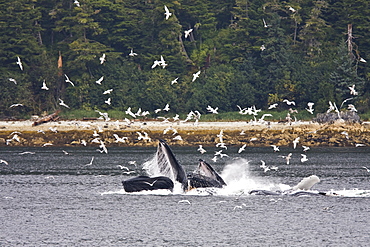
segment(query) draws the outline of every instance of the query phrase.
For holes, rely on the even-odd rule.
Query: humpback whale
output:
[[[198,188],[211,187],[221,188],[226,185],[226,184],[219,174],[213,169],[213,167],[200,158],[198,167],[194,172],[190,173],[187,175],[189,188],[188,189],[194,188]]]
[[[150,175],[156,175],[154,176],[140,176],[126,180],[122,182],[124,188],[126,192],[137,192],[147,190],[167,189],[173,192],[174,184],[176,182],[181,184],[183,191],[187,191],[194,188],[213,187],[221,188],[227,184],[224,181],[214,169],[209,164],[202,160],[199,160],[200,163],[195,171],[187,174],[177,160],[168,144],[163,140],[159,140],[159,142],[156,153],[153,159],[146,165],[144,167]]]
[[[279,191],[259,190],[252,190],[248,193],[254,195],[281,195],[298,196],[315,195],[313,196],[320,195],[328,195],[324,192],[321,192],[309,191],[316,183],[320,182],[320,179],[315,175],[311,175],[311,176],[303,178],[296,186],[292,187],[292,189],[284,191]]]

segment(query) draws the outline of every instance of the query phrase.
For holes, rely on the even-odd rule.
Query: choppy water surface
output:
[[[309,160],[301,164],[301,149],[281,148],[281,153],[274,153],[271,148],[249,148],[239,155],[236,147],[223,151],[230,155],[214,163],[211,159],[216,148],[207,148],[207,153],[201,155],[193,148],[172,148],[177,158],[187,171],[195,170],[198,158],[205,159],[218,171],[229,185],[220,191],[191,192],[187,194],[163,192],[128,194],[122,190],[121,181],[144,173],[140,166],[155,154],[155,148],[110,148],[108,154],[101,154],[93,148],[4,148],[0,149],[0,158],[8,161],[9,165],[0,164],[0,219],[1,225],[0,246],[223,246],[366,246],[370,240],[369,230],[370,174],[362,166],[370,167],[370,148],[312,148],[306,153]],[[255,189],[287,189],[313,173],[322,180],[314,186],[314,190],[335,192],[343,196],[305,196],[301,197],[248,195],[248,191]],[[262,159],[269,166],[276,165],[279,170],[264,172],[260,167]],[[281,156],[291,152],[292,156],[289,166]],[[124,174],[127,169],[121,169],[118,165],[125,166],[136,173]],[[63,149],[70,154],[64,155]],[[129,162],[136,161],[136,166]]]

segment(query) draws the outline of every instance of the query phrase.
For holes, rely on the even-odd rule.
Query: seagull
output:
[[[73,82],[69,79],[69,77],[65,74],[66,79],[65,82],[69,83],[74,87],[75,86]]]
[[[181,200],[177,202],[180,203],[186,203],[190,205],[192,203],[188,200]]]
[[[167,21],[169,18],[172,14],[173,13],[169,12],[169,10],[166,5],[164,5],[165,13],[164,12],[165,18]]]
[[[40,88],[44,90],[49,90],[49,89],[46,84],[45,79],[43,82],[43,86]]]
[[[344,100],[343,101],[340,106],[341,109],[343,105],[343,104],[348,101],[353,99],[353,97],[349,98],[348,98]]]
[[[122,137],[122,138],[117,135],[118,134],[113,134],[113,135],[116,139],[115,143],[116,141],[117,143],[120,142],[125,143],[126,140],[128,140],[128,137]]]
[[[355,147],[363,147],[367,145],[361,143],[357,143],[356,142]]]
[[[303,163],[307,161],[308,161],[307,156],[308,155],[302,154],[301,153],[302,158],[301,159],[302,164]]]
[[[128,172],[123,172],[124,174],[128,174],[128,175],[132,173],[135,173],[135,171],[126,171]]]
[[[202,71],[199,71],[195,73],[194,72],[192,82],[194,82],[199,76],[201,72]]]
[[[26,151],[18,154],[20,155],[31,154],[32,155],[36,153],[34,152]]]
[[[366,63],[367,61],[363,58],[361,56],[360,61],[361,62],[362,62]]]
[[[358,95],[358,93],[359,92],[355,91],[355,85],[351,86],[353,87],[349,86],[348,88],[350,89],[350,94],[353,95]]]
[[[9,165],[8,162],[2,159],[0,159],[0,164],[3,163],[6,165]]]
[[[185,38],[189,37],[190,33],[194,30],[192,29],[188,29],[190,30],[185,30],[184,32],[185,34]]]
[[[133,52],[133,50],[132,48],[129,54],[129,56],[133,57],[139,54]]]
[[[217,136],[219,139],[220,143],[223,143],[223,130],[220,130],[220,132],[221,133],[217,134]]]
[[[308,151],[310,148],[310,147],[302,145],[303,151],[304,152]]]
[[[296,137],[294,141],[293,139],[293,148],[296,149],[298,142],[299,144],[300,137],[297,137],[297,139]]]
[[[65,104],[63,100],[59,98],[60,103],[58,104],[65,107],[67,108],[71,108],[69,106]]]
[[[156,60],[152,63],[154,64],[150,67],[153,69],[157,66],[160,65],[160,61]]]
[[[87,164],[84,166],[89,166],[93,164],[94,159],[94,155],[91,159],[91,161]]]
[[[266,165],[264,161],[262,160],[261,159],[261,163],[260,167],[265,170],[263,171],[266,172],[270,170],[271,169],[267,166]]]
[[[107,98],[109,99],[105,100],[105,103],[109,105],[111,105],[111,98]]]
[[[54,127],[49,127],[49,130],[55,133],[57,133],[58,132],[56,127],[52,128]]]
[[[221,143],[218,143],[217,142],[216,147],[218,147],[222,148],[227,149],[227,147],[224,142],[219,142]]]
[[[290,11],[294,13],[295,12],[297,11],[293,8],[294,7],[288,6]]]
[[[103,92],[104,96],[106,94],[110,94],[113,90],[114,89],[109,89]]]
[[[102,152],[101,153],[105,152],[107,155],[108,151],[103,141],[101,139],[100,142],[99,148],[103,149],[98,151]]]
[[[157,181],[156,179],[155,181],[151,183],[145,181],[142,183],[145,183],[151,186],[152,187]]]
[[[278,146],[274,145],[270,145],[272,148],[273,146],[273,151],[275,152],[279,152],[280,151]]]
[[[214,114],[218,114],[218,107],[214,108],[212,108],[209,104],[206,109],[209,110],[207,111]]]
[[[131,111],[131,107],[127,107],[129,108],[125,111],[126,114],[132,116],[134,118],[136,118],[136,115]]]
[[[140,132],[136,132],[138,135],[138,140],[146,140],[150,142],[151,142],[151,138],[149,137],[147,132],[143,132],[144,134],[144,135]]]
[[[314,109],[313,108],[314,103],[313,102],[309,102],[307,103],[308,107],[309,108],[305,108],[309,113],[313,114]]]
[[[175,84],[176,83],[177,85],[179,77],[178,79],[178,77],[176,78],[175,79],[171,81],[171,85]]]
[[[261,51],[263,51],[267,48],[262,44],[260,48]]]
[[[366,169],[367,172],[370,172],[370,169],[364,166],[362,168]],[[1,163],[1,162],[0,161],[0,163]]]
[[[168,112],[170,109],[169,104],[165,104],[167,105],[163,108],[163,110]]]
[[[348,110],[352,111],[353,112],[357,112],[357,110],[353,104],[349,104],[348,106]]]
[[[159,61],[159,65],[163,67],[161,68],[165,68],[168,64],[166,64],[166,62],[161,54],[161,60]]]
[[[81,144],[85,146],[87,145],[87,144],[86,140],[81,140]]]
[[[248,144],[244,144],[243,146],[239,148],[238,153],[240,153],[244,151],[247,145]]]
[[[212,159],[213,162],[216,162],[218,160],[217,157],[218,156],[214,156]]]
[[[196,150],[198,151],[202,154],[203,154],[207,151],[201,146],[203,145],[199,145],[199,148]]]
[[[286,159],[287,166],[288,165],[289,165],[292,154],[293,153],[290,153],[286,156],[281,156],[281,157]]]
[[[121,169],[122,170],[123,169],[127,169],[125,170],[129,171],[129,168],[125,166],[121,165],[117,165],[117,167]]]
[[[278,103],[273,103],[275,104],[271,104],[268,108],[269,109],[273,109],[277,107],[278,105]]]
[[[106,60],[106,58],[105,60],[106,56],[104,52],[103,55],[99,58],[100,62],[100,64],[103,64]]]
[[[266,28],[270,26],[272,25],[267,25],[266,21],[265,21],[263,17],[262,21],[263,20],[264,27]]]
[[[66,155],[70,155],[67,151],[63,150],[61,151]]]
[[[17,60],[16,65],[17,63],[22,71],[23,71],[23,66],[21,60],[19,56],[17,56]]]
[[[75,0],[74,3],[74,5],[75,3],[77,7],[80,7],[80,4],[78,0]]]
[[[9,78],[7,79],[15,84],[17,84],[16,80],[13,78]]]
[[[20,103],[16,104],[13,104],[9,107],[11,108],[21,106],[23,106],[23,104],[18,104]]]
[[[181,136],[179,135],[178,135],[172,139],[174,140],[178,140],[182,141],[183,140]]]
[[[295,102],[294,101],[290,101],[286,99],[284,99],[283,102],[284,102],[288,105],[295,105]]]
[[[100,77],[96,82],[97,84],[101,85],[101,83],[104,79],[104,76]]]

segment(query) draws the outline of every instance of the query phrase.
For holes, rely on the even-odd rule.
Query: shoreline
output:
[[[95,137],[103,141],[106,146],[157,146],[157,139],[163,139],[173,146],[193,146],[197,145],[212,146],[219,142],[218,134],[223,130],[223,140],[226,146],[235,145],[260,146],[260,147],[273,145],[282,146],[293,146],[292,141],[298,137],[300,145],[313,146],[354,146],[361,143],[366,146],[370,146],[370,122],[359,124],[347,124],[339,122],[332,124],[321,124],[309,122],[295,122],[289,123],[265,122],[260,123],[240,121],[230,122],[200,122],[196,124],[192,122],[134,121],[130,123],[118,120],[114,121],[92,120],[84,121],[78,120],[49,122],[36,126],[32,126],[33,120],[23,121],[0,121],[0,146],[28,146],[32,147],[43,146],[46,142],[56,146],[82,146],[81,141],[85,140],[88,146],[99,146],[99,142],[94,143]],[[142,133],[146,132],[151,141],[140,139],[138,132]],[[123,142],[117,141],[113,134],[128,138]]]

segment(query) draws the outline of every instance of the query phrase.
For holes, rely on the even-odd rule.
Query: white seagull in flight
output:
[[[46,84],[45,79],[43,82],[43,86],[40,88],[44,90],[49,90],[49,89]]]
[[[18,55],[16,65],[17,63],[22,71],[23,71],[23,66],[20,58]]]
[[[63,100],[59,98],[60,103],[58,104],[65,107],[67,108],[71,108],[69,106],[65,104]]]
[[[105,91],[104,90],[103,94],[110,94],[113,90],[114,89],[109,89]]]
[[[199,71],[195,73],[194,72],[192,82],[194,82],[199,76],[201,72],[202,71]]]
[[[69,79],[69,77],[65,74],[66,79],[65,82],[69,83],[74,87],[75,86],[73,82]]]
[[[185,38],[189,37],[190,33],[194,30],[192,29],[188,29],[190,30],[185,30],[184,32],[185,34]]]
[[[133,52],[133,50],[132,48],[129,54],[129,56],[131,56],[133,57],[139,54]]]
[[[13,78],[9,78],[7,79],[15,84],[17,84],[16,80]]]
[[[96,82],[97,84],[101,85],[101,83],[104,79],[104,76],[100,77]]]
[[[169,10],[166,5],[164,5],[165,13],[164,13],[166,21],[167,20],[169,19],[169,18],[172,14]]]
[[[171,85],[175,84],[176,83],[177,85],[179,77],[175,78],[175,79],[171,81]]]
[[[100,62],[100,64],[103,64],[106,60],[106,58],[105,60],[106,56],[104,52],[103,55],[99,58]]]

